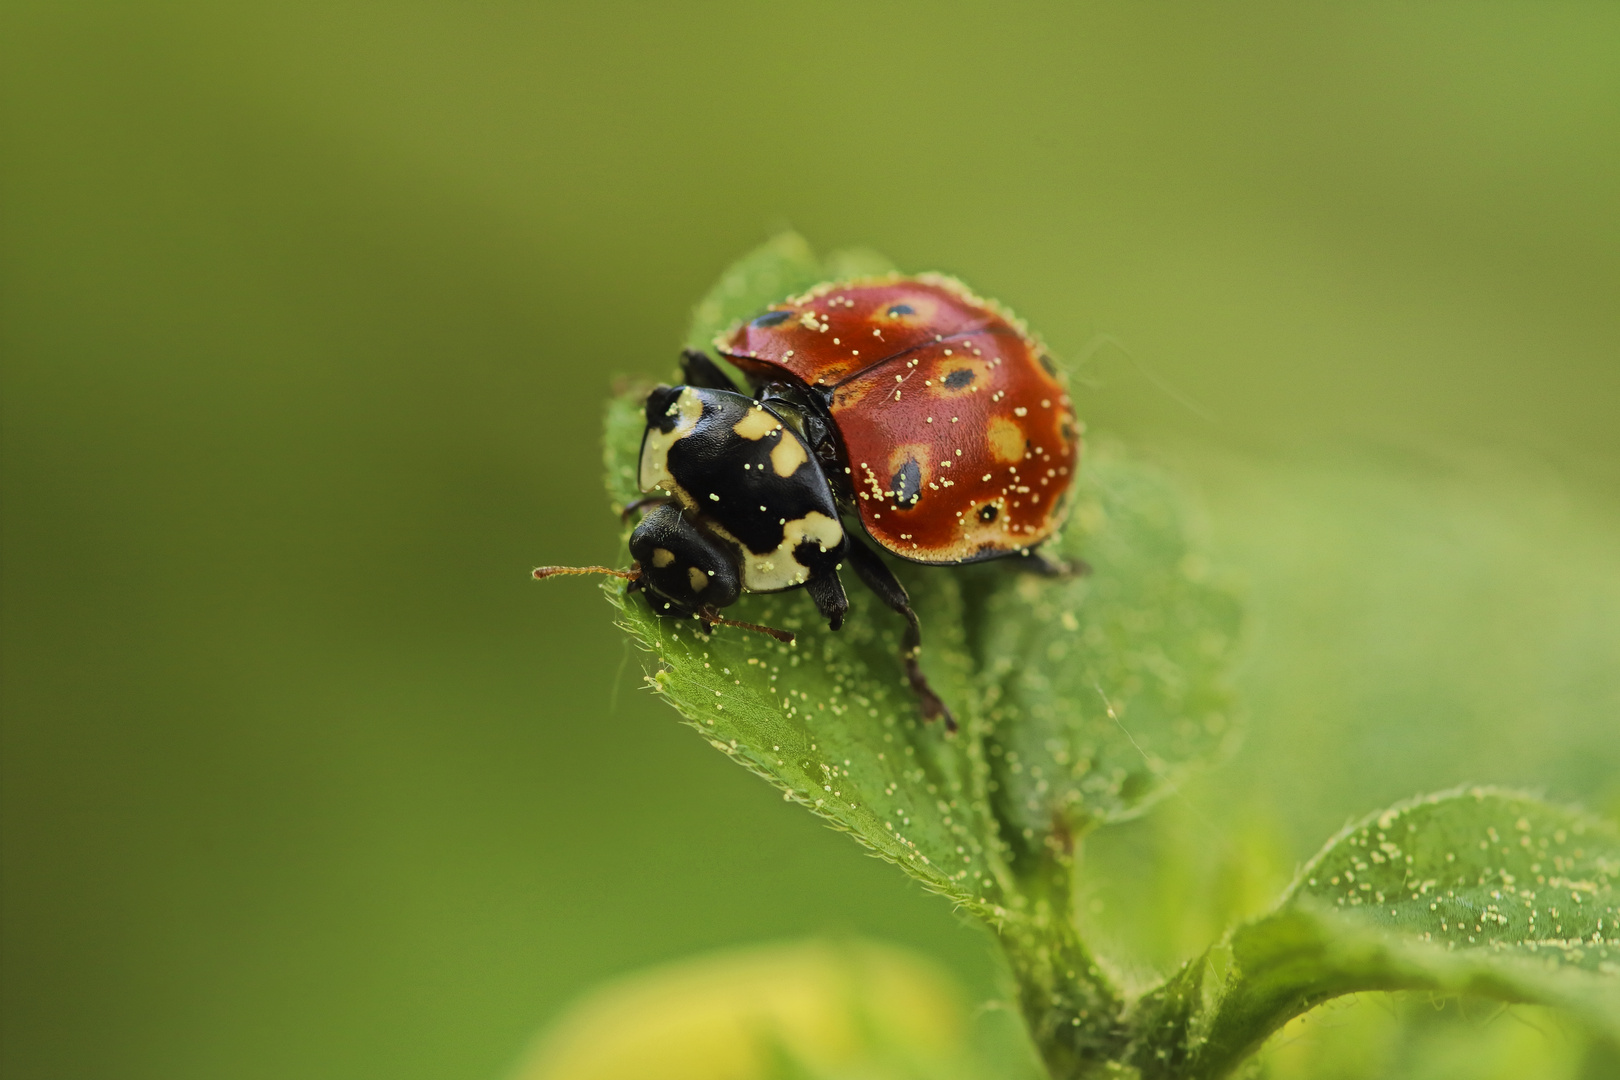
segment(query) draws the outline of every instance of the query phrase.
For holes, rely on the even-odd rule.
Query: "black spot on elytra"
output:
[[[893,305],[886,310],[889,317],[897,317],[915,314],[915,309],[910,305],[901,303]]]
[[[1043,353],[1039,355],[1038,360],[1043,369],[1050,375],[1055,378],[1058,376],[1058,371],[1055,363],[1049,355]]]
[[[751,325],[757,328],[773,327],[789,319],[792,315],[792,311],[771,311],[753,319]]]
[[[947,388],[955,390],[964,388],[973,383],[977,374],[970,368],[963,368],[951,372],[944,378],[943,383]]]
[[[994,522],[998,516],[999,512],[999,508],[994,504],[984,506],[978,511],[978,516],[981,521],[987,523]]]
[[[1078,431],[1072,421],[1065,419],[1061,425],[1061,433],[1066,443],[1072,445],[1078,441]]]
[[[901,467],[891,476],[890,488],[899,509],[910,509],[920,500],[921,477],[921,468],[915,458],[908,458]]]

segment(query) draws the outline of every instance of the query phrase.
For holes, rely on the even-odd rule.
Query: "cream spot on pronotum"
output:
[[[657,487],[672,492],[676,487],[668,471],[668,453],[673,444],[693,430],[702,414],[702,401],[691,388],[685,388],[667,410],[667,414],[677,419],[674,427],[668,432],[661,431],[655,426],[649,426],[645,434],[638,478],[641,490],[650,491]]]
[[[779,477],[790,477],[803,464],[808,460],[807,452],[798,439],[784,436],[772,450],[770,456],[773,469]]]
[[[757,441],[779,428],[780,422],[772,414],[758,407],[752,407],[733,427],[734,432],[741,438]]]

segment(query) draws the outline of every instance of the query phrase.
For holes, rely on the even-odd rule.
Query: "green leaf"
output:
[[[1329,998],[1359,991],[1417,989],[1555,1006],[1569,1011],[1602,1036],[1620,1042],[1620,834],[1608,823],[1519,794],[1474,787],[1404,803],[1345,829],[1305,868],[1277,911],[1238,929],[1141,1004],[1134,1024],[1141,1040],[1132,1053],[1144,1076],[1217,1077],[1229,1070],[1288,1019]]]
[[[1362,920],[1456,948],[1517,952],[1544,958],[1552,963],[1620,974],[1620,919],[1614,882],[1620,875],[1620,837],[1604,822],[1519,794],[1475,788],[1401,805],[1341,833],[1308,867],[1289,898],[1296,902],[1307,897],[1348,910]]]
[[[710,349],[715,337],[732,324],[755,314],[777,300],[806,289],[822,280],[822,267],[807,241],[797,233],[783,232],[729,266],[694,309],[684,344],[689,348]]]

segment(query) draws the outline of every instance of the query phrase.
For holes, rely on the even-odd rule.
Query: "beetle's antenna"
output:
[[[640,576],[640,569],[627,571],[598,566],[569,567],[565,566],[545,566],[536,568],[532,572],[532,577],[537,580],[563,575],[604,574],[632,581],[637,580]]]
[[[720,616],[710,608],[702,612],[699,617],[704,621],[713,624],[730,626],[763,634],[787,644],[792,644],[796,636],[790,632],[771,627],[744,621],[728,619]]]

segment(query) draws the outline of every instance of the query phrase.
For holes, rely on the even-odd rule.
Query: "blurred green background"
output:
[[[1081,370],[1078,397],[1088,422],[1176,465],[1203,493],[1212,547],[1248,581],[1257,623],[1242,681],[1252,732],[1239,756],[1148,821],[1101,838],[1089,912],[1142,965],[1169,964],[1218,932],[1218,916],[1166,911],[1196,889],[1247,911],[1350,814],[1464,780],[1526,785],[1613,812],[1620,802],[1620,13],[1612,4],[1000,5],[48,4],[11,1],[0,26],[4,119],[0,310],[3,357],[3,1071],[7,1077],[497,1077],[539,1025],[596,980],[711,946],[856,931],[934,953],[982,999],[995,989],[986,943],[946,909],[716,755],[637,688],[637,667],[595,588],[528,583],[534,563],[614,560],[617,530],[599,489],[598,406],[615,374],[666,375],[690,307],[729,260],[789,223],[822,248],[866,243],[907,267],[947,269],[1015,307]],[[1190,837],[1204,859],[1148,857]]]

